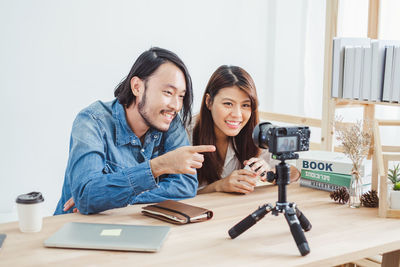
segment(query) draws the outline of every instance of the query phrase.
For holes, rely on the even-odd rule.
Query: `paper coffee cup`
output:
[[[21,232],[39,232],[42,227],[42,207],[44,200],[43,195],[39,192],[30,192],[30,193],[19,195],[16,200],[18,213],[19,225]]]

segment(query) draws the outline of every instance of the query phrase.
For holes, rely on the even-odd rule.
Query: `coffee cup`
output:
[[[19,195],[16,200],[18,213],[19,225],[21,232],[39,232],[42,227],[42,208],[44,200],[43,195],[39,192],[30,192],[30,193]]]

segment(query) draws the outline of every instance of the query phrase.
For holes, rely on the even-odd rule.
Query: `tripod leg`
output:
[[[284,214],[287,221],[289,225],[292,235],[301,254],[303,256],[307,255],[310,251],[310,249],[299,221],[293,208],[289,207],[288,207],[284,210]]]
[[[268,213],[272,210],[273,207],[269,204],[265,204],[265,205],[259,207],[258,209],[231,228],[228,232],[229,236],[233,239],[235,238],[254,225]]]
[[[297,205],[295,209],[296,211],[296,215],[298,218],[300,222],[300,224],[303,230],[306,232],[310,230],[311,230],[312,226],[308,219],[305,216],[298,208]]]

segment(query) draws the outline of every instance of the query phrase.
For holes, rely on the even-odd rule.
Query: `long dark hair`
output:
[[[203,96],[200,112],[193,131],[193,145],[198,145],[205,144],[216,145],[216,138],[214,130],[214,124],[211,112],[207,107],[206,102],[206,95],[210,94],[210,103],[213,103],[215,97],[221,89],[228,87],[236,86],[250,97],[251,104],[251,115],[247,123],[242,129],[237,136],[230,137],[230,140],[234,145],[235,154],[243,168],[243,161],[258,155],[259,149],[253,144],[252,135],[253,130],[259,121],[258,116],[258,100],[256,92],[256,88],[253,80],[249,74],[240,67],[223,65],[214,72],[209,81]],[[224,163],[219,155],[217,151],[210,153],[205,153],[204,158],[203,167],[198,170],[198,178],[200,184],[209,184],[220,179]]]
[[[134,103],[136,99],[131,90],[130,80],[135,76],[145,81],[164,63],[170,62],[177,66],[184,74],[186,83],[186,92],[183,101],[183,106],[180,112],[180,115],[184,124],[190,123],[191,119],[191,108],[193,100],[192,80],[186,67],[182,60],[174,53],[168,50],[156,47],[153,47],[144,52],[138,57],[127,76],[115,89],[114,96],[118,99],[119,103],[127,107]]]

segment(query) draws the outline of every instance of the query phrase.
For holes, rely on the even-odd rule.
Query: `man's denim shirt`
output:
[[[143,145],[127,124],[123,106],[116,100],[105,103],[97,101],[79,113],[73,124],[71,135],[69,157],[61,197],[54,214],[70,213],[76,207],[83,214],[97,213],[105,210],[127,206],[128,204],[158,202],[169,199],[181,199],[194,197],[196,193],[198,184],[196,175],[184,174],[176,174],[162,175],[156,180],[151,171],[150,164],[151,159],[182,146],[189,145],[186,132],[178,115],[173,121],[167,132],[160,132],[154,129],[149,129],[145,136]],[[75,201],[76,206],[64,213],[63,206],[72,196]]]

